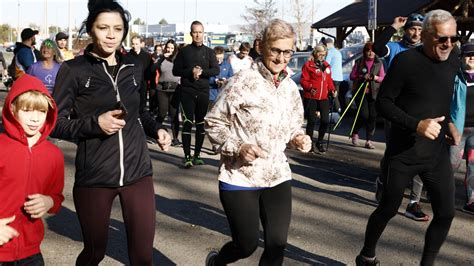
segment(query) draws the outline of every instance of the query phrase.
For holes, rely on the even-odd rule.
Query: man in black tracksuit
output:
[[[209,78],[218,75],[220,71],[219,65],[213,50],[203,45],[203,27],[202,23],[198,21],[194,21],[191,25],[191,34],[193,43],[180,50],[174,62],[173,75],[181,77],[181,93],[180,97],[181,109],[183,117],[183,126],[182,133],[183,149],[185,154],[184,167],[189,168],[195,165],[200,165],[205,164],[200,157],[200,153],[204,140],[205,135],[204,126],[204,118],[207,112],[209,100]],[[191,130],[194,122],[196,126],[195,145],[194,157],[191,157]]]
[[[451,52],[456,41],[456,22],[449,12],[442,10],[433,10],[426,15],[422,34],[423,46],[405,51],[396,56],[382,84],[376,103],[378,112],[392,123],[390,135],[382,164],[382,177],[385,185],[380,203],[369,219],[366,230],[364,246],[356,261],[356,265],[376,265],[375,250],[377,242],[390,219],[395,216],[402,201],[405,187],[416,174],[420,176],[430,195],[434,216],[426,232],[425,243],[421,265],[432,265],[448,233],[454,214],[454,180],[449,158],[446,136],[455,136],[454,126],[449,122],[450,106],[454,85],[454,78],[460,66],[459,58]]]
[[[140,92],[141,92],[141,98],[142,102],[146,104],[148,86],[151,76],[151,68],[153,61],[151,56],[145,49],[140,46],[143,40],[140,36],[134,36],[131,40],[132,44],[132,48],[127,55],[127,56],[131,57],[140,64],[141,68],[143,72],[144,81],[145,81],[142,85]],[[150,102],[153,97],[150,94]],[[148,106],[152,106],[151,102]],[[156,110],[151,110],[149,111],[153,112]]]

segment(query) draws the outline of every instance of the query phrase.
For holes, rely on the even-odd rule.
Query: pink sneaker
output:
[[[365,148],[370,149],[375,149],[375,147],[371,141],[370,140],[365,143]]]
[[[356,147],[358,146],[358,142],[359,138],[358,134],[352,134],[351,138],[352,140],[352,145]]]

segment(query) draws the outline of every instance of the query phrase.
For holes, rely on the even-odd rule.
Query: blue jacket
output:
[[[460,70],[456,76],[455,79],[454,91],[451,103],[450,116],[451,122],[453,122],[457,129],[460,134],[462,134],[464,127],[466,112],[466,105],[467,83],[463,76],[463,72]]]
[[[227,60],[225,60],[218,66],[220,67],[220,71],[219,75],[212,77],[209,78],[210,91],[209,94],[209,100],[214,101],[215,101],[219,93],[221,88],[217,88],[216,80],[221,79],[223,78],[228,79],[233,76],[233,72],[232,68],[230,64]]]
[[[330,64],[332,72],[331,76],[334,82],[335,81],[343,81],[342,60],[342,55],[340,51],[333,47],[329,49],[328,48],[328,53],[326,57],[326,61]]]

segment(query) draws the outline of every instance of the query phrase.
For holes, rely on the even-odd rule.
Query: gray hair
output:
[[[313,50],[312,53],[313,56],[316,55],[317,52],[326,52],[327,54],[327,50],[328,50],[326,46],[322,44],[317,44]]]
[[[455,20],[455,18],[447,11],[441,9],[437,9],[431,11],[426,14],[423,22],[422,31],[428,32],[431,33],[435,33],[434,27],[435,25],[445,23],[451,20]]]
[[[293,28],[290,24],[283,20],[279,19],[272,19],[265,28],[263,33],[263,37],[262,41],[265,43],[272,41],[283,39],[291,38],[295,39],[296,38],[296,34]]]

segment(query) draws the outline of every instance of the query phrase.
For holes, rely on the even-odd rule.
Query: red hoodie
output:
[[[48,111],[45,123],[41,131],[42,135],[36,144],[29,148],[26,136],[23,129],[14,116],[10,108],[12,102],[19,94],[32,90],[38,91],[50,97],[48,91],[40,80],[26,74],[15,81],[5,101],[2,113],[3,125],[7,133],[0,134],[0,218],[6,218],[16,215],[16,219],[8,225],[19,231],[19,235],[0,247],[0,261],[4,262],[20,260],[40,252],[40,244],[44,237],[44,226],[41,219],[33,219],[25,212],[23,207],[28,195],[37,193],[50,196],[53,200],[54,204],[48,213],[57,213],[64,198],[62,194],[64,183],[64,158],[60,149],[46,140],[55,125],[57,114],[56,106]]]
[[[314,99],[319,100],[327,100],[329,92],[335,91],[334,83],[331,77],[331,69],[329,64],[325,60],[323,63],[324,69],[318,68],[313,60],[309,60],[303,65],[300,83],[304,90],[304,98]],[[316,92],[313,95],[312,90]]]

